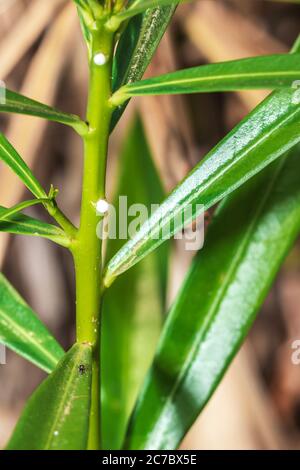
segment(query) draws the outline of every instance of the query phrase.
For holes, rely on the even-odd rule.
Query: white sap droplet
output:
[[[53,435],[54,433],[54,436],[58,436],[59,434],[59,432],[58,431],[54,431]]]
[[[94,59],[93,59],[95,64],[99,66],[101,66],[105,64],[106,62],[106,58],[105,54],[104,54],[100,52],[100,53],[95,54]]]
[[[109,208],[109,206],[108,202],[104,199],[100,199],[96,204],[96,210],[98,214],[103,215],[107,213]]]

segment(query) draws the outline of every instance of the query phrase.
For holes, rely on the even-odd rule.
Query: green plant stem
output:
[[[112,66],[113,34],[105,30],[104,26],[99,26],[97,31],[93,31],[93,40],[90,67],[90,79],[87,118],[90,130],[88,134],[84,139],[85,153],[81,214],[81,221],[74,253],[76,277],[77,341],[91,344],[93,349],[92,392],[89,440],[88,449],[100,449],[100,325],[102,270],[102,244],[100,239],[97,235],[97,227],[101,219],[97,214],[95,206],[98,200],[105,198],[105,188],[106,162],[109,132],[112,110],[109,101],[111,94],[111,74]],[[101,65],[97,65],[94,60],[95,56],[103,53],[107,61]]]
[[[77,235],[78,230],[77,229],[56,204],[55,201],[54,203],[48,204],[45,205],[48,212],[61,227],[69,237],[71,240],[75,240]]]

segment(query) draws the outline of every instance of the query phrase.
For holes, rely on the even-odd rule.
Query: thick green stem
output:
[[[96,212],[96,202],[105,198],[105,184],[107,151],[110,123],[112,111],[109,101],[111,94],[111,82],[113,35],[102,26],[98,30],[93,32],[93,47],[90,65],[90,80],[87,116],[90,130],[84,140],[85,146],[85,155],[82,198],[81,215],[81,221],[76,244],[73,250],[74,254],[76,275],[77,329],[77,341],[90,343],[93,347],[92,394],[89,442],[89,449],[100,449],[100,443],[100,322],[102,271],[102,261],[101,256],[102,244],[97,232],[97,227],[101,219]]]

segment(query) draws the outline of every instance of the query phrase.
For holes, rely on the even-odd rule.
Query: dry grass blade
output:
[[[269,35],[255,23],[251,22],[239,13],[219,2],[212,2],[209,0],[204,0],[192,6],[188,15],[185,21],[185,28],[189,37],[193,43],[205,56],[211,62],[217,62],[275,53],[282,53],[287,52],[286,48],[278,41]],[[243,91],[238,93],[247,107],[251,109],[264,99],[269,92],[264,90],[258,91]]]
[[[0,76],[2,80],[12,71],[14,67],[38,37],[47,25],[49,24],[58,8],[63,4],[64,0],[51,0],[51,2],[46,2],[43,0],[35,0],[20,16],[20,20],[16,22],[4,39],[1,41],[0,64]]]
[[[50,105],[53,104],[57,89],[59,77],[68,57],[68,51],[72,52],[70,46],[76,24],[76,18],[75,11],[72,5],[68,5],[64,9],[53,23],[52,27],[46,35],[31,63],[23,84],[21,91],[22,94],[33,97]],[[8,129],[6,134],[8,138],[18,150],[28,165],[33,168],[34,163],[41,140],[48,122],[26,116],[14,116],[10,119]],[[23,192],[23,186],[17,181],[15,176],[6,168],[1,168],[0,200],[4,206],[11,206],[19,202]],[[0,262],[3,262],[4,251],[8,238],[2,235],[0,245]],[[66,51],[63,55],[59,52],[62,50]],[[13,193],[11,190],[12,186],[14,189]],[[51,56],[51,61],[47,60]]]
[[[50,105],[54,103],[60,75],[71,51],[70,44],[73,38],[76,25],[76,18],[72,5],[68,5],[53,22],[52,26],[45,36],[29,67],[22,86],[22,92],[46,102]],[[8,131],[10,137],[16,146],[22,153],[28,164],[33,165],[37,155],[37,151],[47,125],[47,121],[21,116],[15,116],[10,119]],[[1,167],[0,178],[0,196],[2,203],[11,204],[17,203],[22,196],[23,188],[10,171]],[[2,447],[11,432],[17,418],[14,410],[5,411],[1,408],[2,419],[0,429],[0,442]],[[11,361],[11,369],[17,371],[16,376],[20,377],[20,382],[27,370],[23,363],[19,363],[15,357],[15,362]],[[10,236],[3,233],[0,242],[0,267],[3,263],[5,250]],[[39,3],[44,5],[49,12],[48,2],[41,0]],[[49,263],[50,280],[52,271],[50,267],[55,263]],[[60,270],[55,275],[55,279],[61,275]],[[51,61],[46,60],[49,53],[51,57]],[[11,394],[11,390],[8,385],[7,393]],[[64,55],[60,54],[61,49],[65,51]],[[57,4],[63,2],[54,0]],[[10,191],[13,186],[14,192]]]
[[[167,96],[149,96],[138,101],[146,131],[156,164],[165,185],[167,191],[169,191],[185,176],[195,163],[193,160],[193,155],[194,143],[187,117],[188,113],[184,98],[181,96]],[[176,61],[170,35],[168,32],[164,37],[152,62],[148,69],[147,76],[159,75],[176,69]]]
[[[281,449],[286,447],[279,432],[279,425],[264,389],[257,379],[257,366],[252,360],[253,352],[246,344],[237,356],[226,375],[222,383],[201,416],[187,436],[182,446],[183,449],[204,449],[211,450],[215,449],[234,450]],[[273,426],[270,433],[270,422]]]

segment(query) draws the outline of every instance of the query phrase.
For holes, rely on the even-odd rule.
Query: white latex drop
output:
[[[106,62],[106,56],[102,53],[98,53],[94,56],[94,60],[93,58],[95,64],[99,66],[101,66],[105,64]]]
[[[98,214],[103,215],[107,213],[109,208],[109,206],[108,202],[104,199],[100,199],[96,204],[96,210]]]

